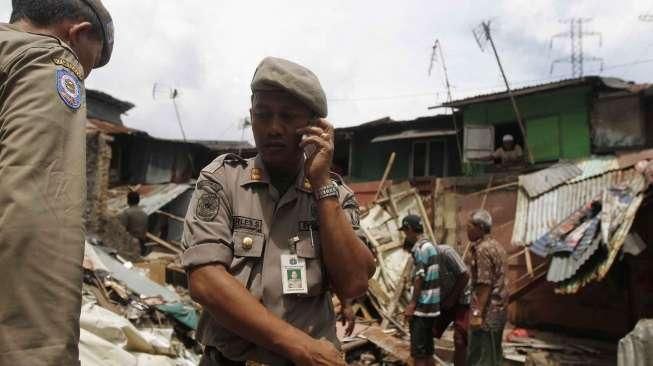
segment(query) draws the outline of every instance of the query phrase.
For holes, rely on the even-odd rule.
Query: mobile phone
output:
[[[309,144],[304,147],[304,154],[305,160],[309,159],[315,154],[316,150],[316,146],[311,144]],[[317,124],[317,119],[313,118],[309,120],[308,126],[313,126]],[[307,137],[308,136],[304,134],[303,136],[302,134],[302,141],[304,141]]]

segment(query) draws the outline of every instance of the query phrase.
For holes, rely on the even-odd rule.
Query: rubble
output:
[[[154,273],[151,268],[158,268],[162,262],[173,263],[174,259],[163,253],[151,253],[149,257],[136,265],[122,257],[116,250],[87,242],[85,247],[84,270],[85,268],[82,314],[81,318],[80,357],[83,366],[128,365],[138,366],[159,365],[189,366],[198,364],[201,352],[200,346],[194,339],[194,333],[197,326],[199,305],[191,300],[186,290],[165,284],[165,268],[163,276],[163,283],[154,282],[151,277],[161,279],[161,273]]]

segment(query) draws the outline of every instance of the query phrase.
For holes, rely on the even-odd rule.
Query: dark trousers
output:
[[[233,361],[226,358],[216,349],[214,347],[210,347],[206,346],[204,350],[199,366],[245,366],[247,362],[239,361]]]
[[[469,331],[469,340],[467,360],[469,366],[500,366],[502,362],[503,358],[502,344],[503,326],[499,329],[490,330],[478,329]]]
[[[454,366],[466,366],[466,360],[468,343],[469,313],[470,310],[469,305],[458,304],[449,309],[442,309],[439,317],[435,319],[434,332],[435,337],[439,339],[450,324],[453,322],[454,326],[454,344],[455,348],[454,355]]]

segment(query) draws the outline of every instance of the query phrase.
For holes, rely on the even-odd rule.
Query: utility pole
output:
[[[598,32],[588,31],[584,30],[583,25],[591,21],[591,18],[572,18],[559,21],[563,24],[569,24],[570,27],[568,32],[559,33],[551,37],[550,46],[552,50],[554,39],[564,37],[570,39],[570,56],[565,58],[557,59],[552,62],[550,73],[553,73],[556,64],[561,63],[569,63],[571,66],[573,78],[579,78],[584,76],[584,66],[585,62],[601,62],[601,72],[603,69],[603,59],[591,56],[585,55],[583,37],[598,37],[599,41],[599,47],[602,47],[602,34]]]
[[[437,62],[437,54],[439,54],[443,70],[445,84],[447,91],[447,103],[451,103],[453,101],[449,79],[442,46],[438,39],[436,39],[432,48],[431,63],[429,69],[429,75],[430,77],[434,62]],[[450,110],[452,118],[453,125],[456,132],[456,143],[458,151],[460,162],[462,162],[463,158],[462,148],[458,136],[459,130],[457,126],[456,117],[455,118],[454,108],[450,106]]]
[[[528,145],[526,130],[514,96],[511,89],[506,75],[502,65],[491,34],[490,21],[481,22],[480,31],[478,28],[473,31],[476,41],[483,52],[484,50],[484,42],[489,41],[495,57],[503,79],[505,83],[509,97],[511,101],[514,112],[522,134],[524,146],[527,153],[530,165],[534,163],[534,161],[531,150]]]

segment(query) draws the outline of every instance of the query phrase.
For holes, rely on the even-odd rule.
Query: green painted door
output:
[[[558,160],[561,152],[560,142],[559,119],[557,115],[553,117],[537,118],[527,120],[526,125],[527,125],[528,143],[535,162],[540,162]]]

